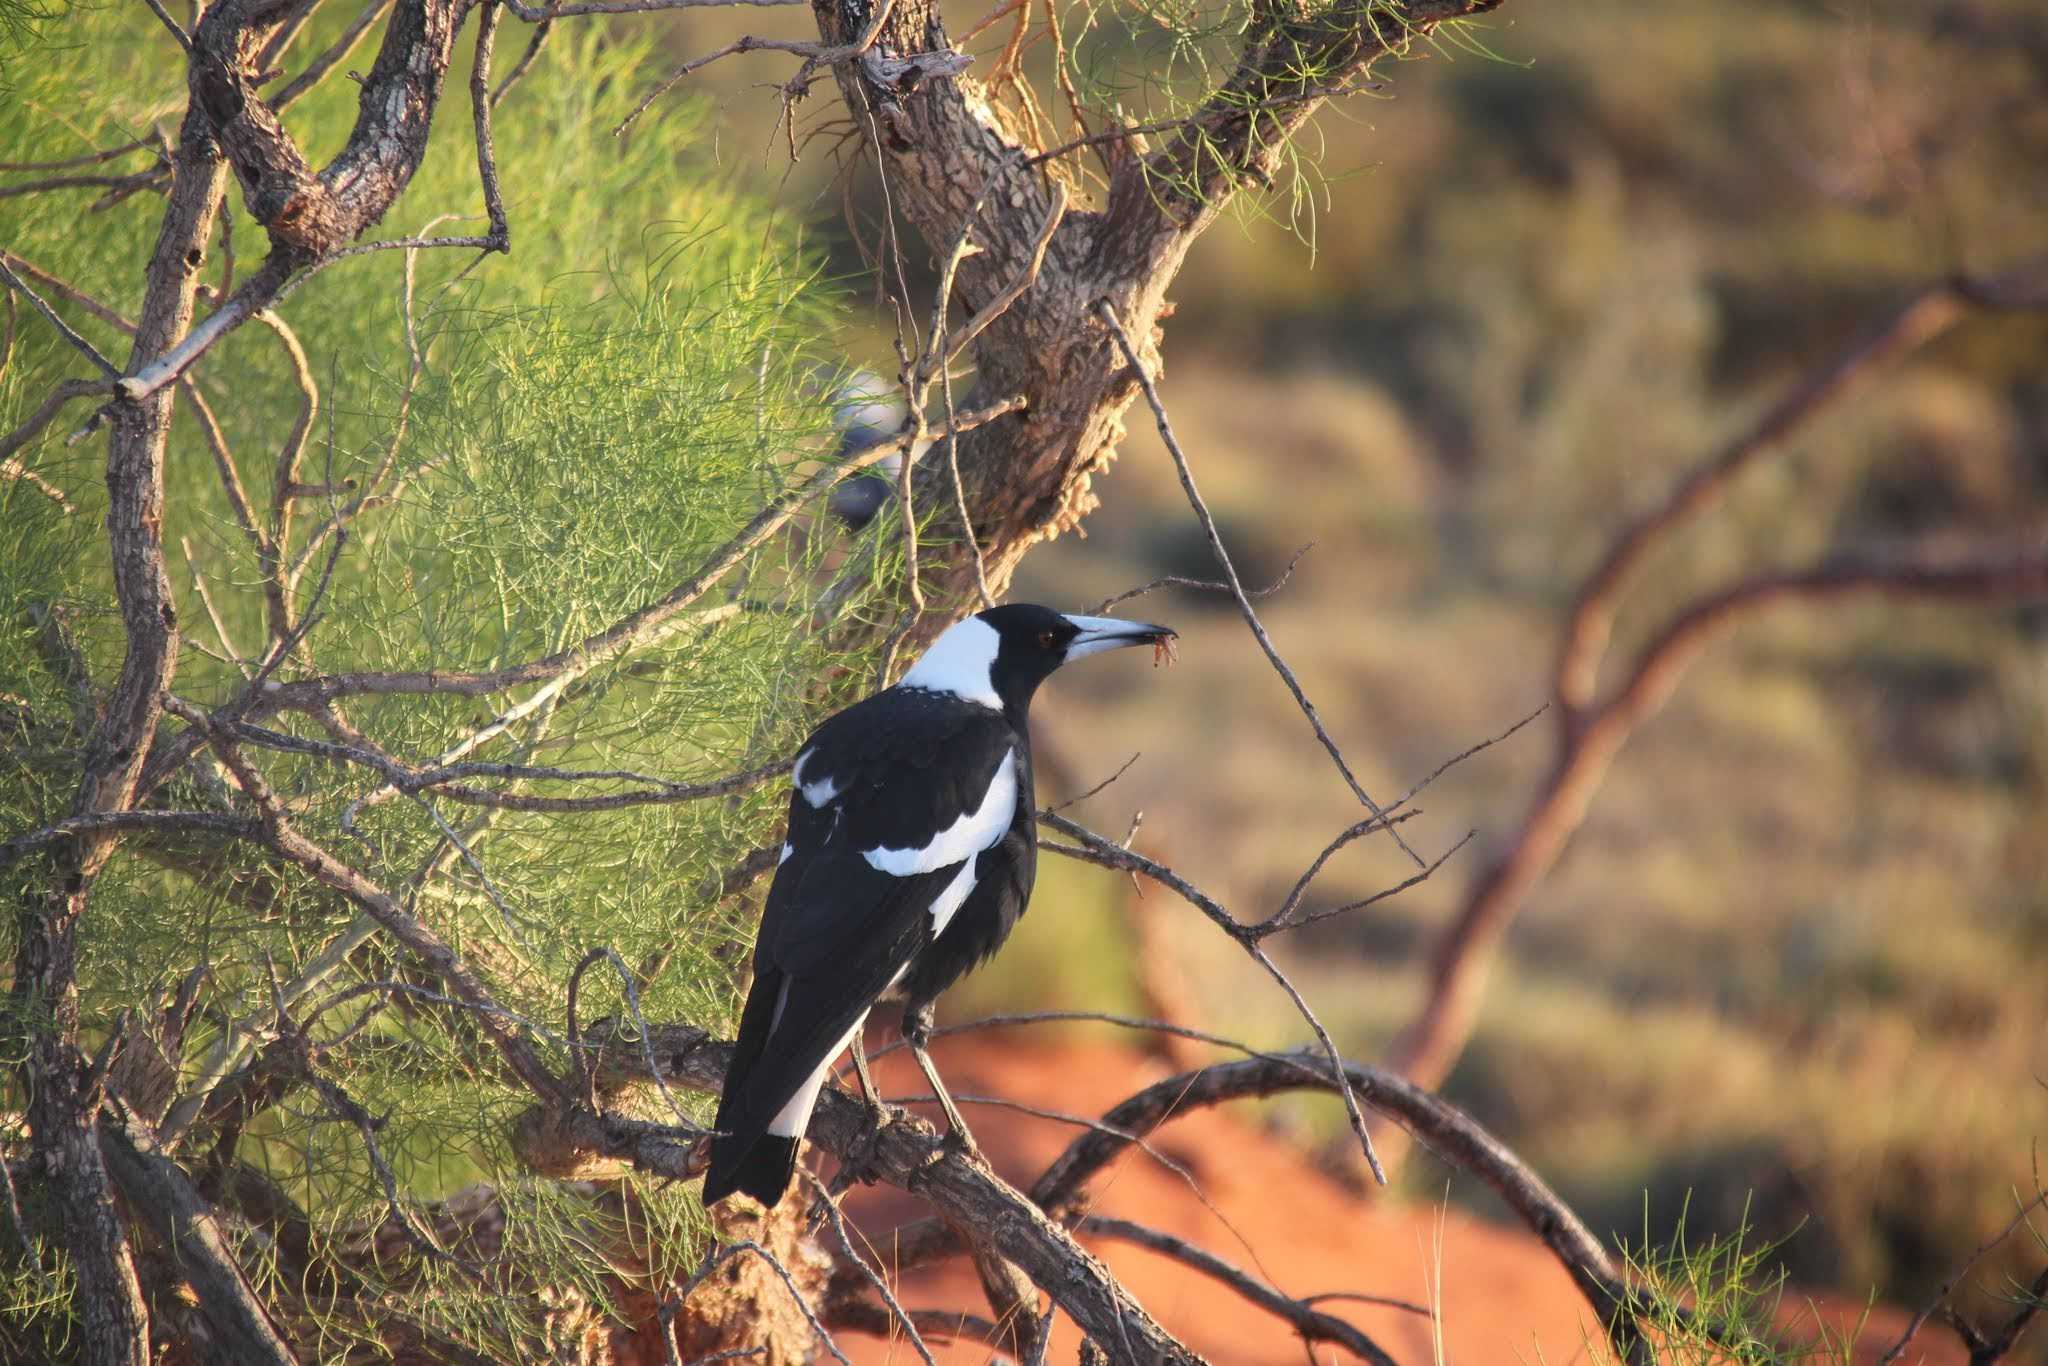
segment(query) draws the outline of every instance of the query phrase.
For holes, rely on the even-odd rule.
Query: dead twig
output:
[[[490,71],[501,8],[497,0],[485,0],[476,37],[473,66],[470,81],[478,170],[490,230],[489,235],[500,253],[510,253],[509,224],[503,202],[495,160],[491,115],[496,98],[490,91]],[[529,54],[537,49],[539,37],[538,31]]]
[[[1165,575],[1106,599],[1091,609],[1091,614],[1101,615],[1124,602],[1167,588],[1232,593],[1232,585],[1227,582],[1204,580],[1175,575]],[[1266,587],[1247,591],[1246,596],[1255,599],[1262,599],[1276,592],[1289,582],[1302,559],[1314,548],[1312,542],[1297,549],[1277,578]]]
[[[68,343],[88,358],[105,377],[111,380],[119,379],[120,371],[87,340],[77,332],[13,269],[4,256],[0,256],[0,279],[28,300]]]
[[[1159,432],[1175,464],[1184,491],[1206,535],[1213,555],[1224,572],[1243,618],[1271,664],[1286,685],[1326,752],[1362,805],[1384,822],[1386,814],[1363,788],[1292,671],[1273,644],[1244,589],[1213,520],[1196,487],[1189,463],[1177,440],[1153,380],[1108,300],[1097,303],[1096,312],[1117,340],[1152,409]],[[1425,860],[1389,825],[1388,834],[1419,869],[1428,866]]]
[[[2037,1191],[2032,1198],[2024,1203],[2005,1227],[1979,1244],[1956,1271],[1947,1278],[1926,1305],[1916,1312],[1899,1337],[1878,1361],[1875,1366],[1888,1366],[1900,1358],[1925,1324],[1945,1307],[1949,1298],[1987,1254],[2004,1242],[2027,1222],[2036,1209],[2048,1208],[2048,1191]],[[2011,1337],[2006,1344],[2007,1351],[2027,1324],[2022,1317],[2016,1325],[2010,1325]],[[2048,1286],[2037,1286],[2033,1293],[2036,1300],[2048,1291]],[[2022,1305],[2018,1313],[2031,1317],[2031,1310],[2039,1306]],[[1974,1355],[1972,1366],[1978,1366]],[[1975,1350],[1965,1337],[1966,1344]]]
[[[1286,1321],[1308,1343],[1323,1341],[1338,1343],[1375,1366],[1396,1366],[1393,1358],[1357,1327],[1313,1308],[1307,1301],[1286,1295],[1213,1254],[1185,1240],[1133,1221],[1091,1214],[1079,1220],[1075,1231],[1128,1242],[1176,1260],[1230,1289],[1244,1299]]]
[[[889,1287],[886,1278],[872,1267],[855,1246],[839,1205],[829,1189],[813,1174],[806,1169],[802,1174],[814,1189],[814,1210],[822,1209],[829,1219],[844,1255],[875,1289],[925,1366],[938,1366],[924,1341],[912,1316],[905,1310]]]

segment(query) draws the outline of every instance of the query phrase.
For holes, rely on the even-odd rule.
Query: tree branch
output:
[[[277,1332],[235,1258],[233,1250],[217,1216],[178,1163],[165,1156],[139,1120],[117,1101],[101,1114],[99,1128],[110,1169],[131,1208],[148,1220],[197,1297],[200,1309],[217,1336],[217,1344],[233,1361],[258,1366],[294,1366],[296,1359]]]
[[[1306,1302],[1289,1297],[1214,1254],[1174,1236],[1132,1221],[1100,1215],[1086,1215],[1076,1225],[1077,1233],[1123,1240],[1176,1260],[1231,1289],[1247,1301],[1275,1315],[1295,1329],[1305,1343],[1336,1342],[1375,1366],[1396,1366],[1394,1360],[1368,1336],[1349,1323],[1314,1309]]]

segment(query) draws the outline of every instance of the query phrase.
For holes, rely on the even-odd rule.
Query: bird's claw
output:
[[[950,1155],[958,1155],[978,1164],[987,1165],[986,1160],[971,1134],[963,1128],[949,1128],[943,1137],[942,1142],[943,1150]]]
[[[860,1135],[842,1158],[833,1184],[843,1190],[852,1184],[875,1185],[881,1178],[879,1163],[879,1147],[886,1132],[900,1120],[904,1112],[899,1108],[871,1098],[863,1105],[869,1118]]]

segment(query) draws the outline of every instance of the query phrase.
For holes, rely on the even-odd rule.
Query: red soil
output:
[[[1569,1363],[1601,1359],[1586,1346],[1598,1336],[1590,1311],[1551,1255],[1530,1235],[1435,1206],[1358,1196],[1307,1162],[1299,1152],[1228,1111],[1193,1112],[1158,1131],[1153,1145],[1192,1172],[1210,1207],[1181,1178],[1134,1148],[1093,1185],[1096,1212],[1132,1219],[1195,1242],[1291,1294],[1352,1291],[1440,1306],[1440,1321],[1395,1309],[1339,1301],[1321,1307],[1356,1324],[1401,1363]],[[982,1036],[943,1040],[934,1051],[954,1095],[994,1095],[1090,1118],[1166,1073],[1161,1063],[1135,1052],[1097,1045],[1022,1046]],[[1150,1251],[1099,1239],[1090,1245],[1166,1328],[1219,1366],[1302,1363],[1305,1347],[1284,1324],[1218,1283]],[[996,1169],[1021,1187],[1043,1170],[1076,1134],[1074,1127],[1005,1110],[962,1103]],[[970,1265],[957,1260],[904,1275],[894,1289],[906,1307],[965,1309],[987,1317],[987,1307]],[[926,1211],[897,1190],[872,1189],[850,1195],[847,1208],[886,1264],[889,1229]],[[1883,1308],[1873,1311],[1858,1337],[1857,1362],[1872,1361],[1897,1337],[1906,1316]],[[846,1335],[840,1344],[860,1363],[914,1363],[918,1357],[907,1344]],[[1931,1327],[1902,1359],[1903,1364],[1963,1361],[1951,1337]],[[917,1075],[900,1052],[880,1064],[881,1084],[891,1096],[920,1092]],[[942,1362],[984,1362],[991,1353],[978,1343],[931,1344]],[[1863,1305],[1831,1299],[1818,1310],[1837,1331],[1857,1323]],[[1049,1359],[1074,1361],[1078,1336],[1062,1315]],[[1350,1353],[1321,1343],[1314,1361],[1345,1362]],[[1800,1305],[1810,1332],[1806,1297],[1787,1293],[1786,1303]]]

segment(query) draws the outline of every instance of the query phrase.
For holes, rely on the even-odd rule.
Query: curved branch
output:
[[[1856,596],[1977,601],[2048,597],[2048,555],[2033,553],[1963,563],[1843,561],[1802,571],[1761,575],[1698,601],[1672,619],[1638,655],[1628,677],[1609,700],[1590,715],[1536,797],[1507,851],[1483,872],[1434,952],[1430,990],[1423,1009],[1390,1049],[1389,1066],[1424,1085],[1435,1085],[1446,1075],[1470,1033],[1491,950],[1533,886],[1549,871],[1585,818],[1591,802],[1614,759],[1635,730],[1667,701],[1686,669],[1706,647],[1753,613],[1784,602],[1808,603]]]
[[[1594,701],[1598,670],[1610,637],[1617,601],[1625,585],[1663,538],[1720,502],[1733,482],[1760,457],[1779,446],[1817,413],[1871,373],[1927,345],[1973,311],[2036,308],[2048,302],[2041,283],[2043,263],[2038,260],[1997,275],[1946,280],[1921,290],[1780,397],[1752,426],[1690,470],[1657,505],[1627,525],[1574,596],[1553,678],[1564,736],[1569,739]]]
[[[1339,0],[1330,6],[1298,7],[1269,0],[1257,0],[1235,70],[1160,149],[1112,177],[1109,213],[1117,228],[1118,271],[1141,274],[1178,260],[1189,242],[1219,214],[1235,192],[1246,184],[1269,184],[1285,144],[1332,93],[1341,93],[1381,56],[1400,53],[1439,24],[1494,10],[1502,0]]]
[[[1362,1101],[1399,1122],[1444,1162],[1485,1182],[1558,1259],[1620,1348],[1633,1342],[1633,1331],[1618,1311],[1627,1301],[1620,1273],[1599,1240],[1521,1159],[1462,1110],[1390,1071],[1346,1061],[1341,1080],[1320,1052],[1304,1050],[1290,1054],[1223,1063],[1161,1080],[1103,1114],[1103,1127],[1078,1137],[1030,1188],[1033,1202],[1058,1216],[1079,1216],[1085,1184],[1131,1143],[1113,1131],[1147,1136],[1176,1115],[1192,1109],[1305,1089],[1337,1093],[1347,1086]]]
[[[946,1143],[931,1126],[913,1116],[902,1116],[876,1133],[867,1105],[833,1088],[824,1090],[807,1137],[844,1161],[855,1154],[876,1178],[928,1199],[947,1219],[980,1229],[1091,1338],[1119,1346],[1129,1360],[1193,1364],[1201,1359],[1165,1331],[1100,1262],[1034,1203],[994,1174],[983,1161]],[[669,1130],[578,1107],[543,1108],[530,1111],[517,1124],[517,1148],[529,1165],[547,1174],[600,1170],[597,1160],[624,1161],[653,1174],[684,1180],[702,1174],[709,1144],[679,1142]],[[704,1032],[684,1025],[655,1029],[650,1048],[608,1046],[599,1027],[586,1036],[603,1049],[599,1092],[648,1081],[643,1056],[655,1057],[668,1083],[715,1093],[721,1086],[732,1047],[709,1041]]]
[[[1077,1232],[1126,1241],[1171,1258],[1223,1284],[1248,1301],[1284,1320],[1307,1342],[1336,1342],[1375,1366],[1395,1366],[1393,1359],[1364,1333],[1343,1320],[1318,1311],[1306,1302],[1287,1296],[1226,1261],[1185,1240],[1135,1222],[1106,1216],[1088,1215],[1077,1224]]]
[[[139,402],[171,382],[224,336],[279,299],[296,273],[341,250],[381,219],[410,179],[425,151],[429,127],[442,90],[462,9],[460,0],[397,0],[375,63],[362,85],[358,117],[347,144],[329,165],[315,174],[271,106],[256,95],[244,66],[260,34],[284,16],[277,0],[224,0],[207,11],[195,32],[190,79],[193,113],[205,120],[236,170],[250,212],[269,232],[273,249],[262,265],[208,318],[159,353],[142,354],[118,387],[124,398]]]

